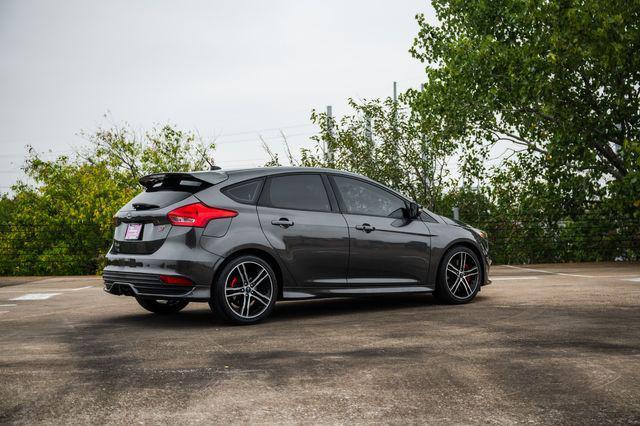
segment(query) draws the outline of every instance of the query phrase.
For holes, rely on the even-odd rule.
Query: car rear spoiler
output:
[[[170,172],[156,173],[144,176],[139,179],[140,184],[147,189],[151,188],[157,184],[167,180],[174,180],[178,181],[183,179],[186,180],[198,181],[212,185],[220,183],[228,179],[228,175],[222,171],[200,171],[196,172]]]

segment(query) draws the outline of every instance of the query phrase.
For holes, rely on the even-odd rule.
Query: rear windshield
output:
[[[148,190],[139,194],[130,201],[122,210],[151,210],[165,207],[183,200],[192,195],[192,192],[182,191],[176,191],[168,189],[164,190],[155,189],[157,190]]]
[[[130,201],[122,210],[152,210],[166,207],[183,200],[195,193],[212,186],[212,184],[201,180],[192,178],[184,175],[165,175],[162,179],[155,182],[150,182],[146,187],[145,191],[139,194]]]

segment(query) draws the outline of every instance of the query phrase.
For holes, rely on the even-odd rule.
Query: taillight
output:
[[[159,279],[165,283],[165,284],[182,285],[194,285],[192,281],[190,279],[183,277],[179,276],[165,275],[160,275]]]
[[[210,220],[234,217],[238,215],[236,211],[221,209],[207,206],[201,203],[195,203],[177,208],[168,213],[168,218],[171,223],[176,226],[201,227],[205,227]]]

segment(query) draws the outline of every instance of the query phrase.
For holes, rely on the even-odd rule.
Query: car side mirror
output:
[[[420,207],[417,203],[410,202],[409,205],[408,209],[406,209],[407,217],[407,219],[415,219],[419,217],[420,215]]]

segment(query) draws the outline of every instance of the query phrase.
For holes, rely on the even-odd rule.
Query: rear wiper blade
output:
[[[159,205],[144,203],[133,203],[132,206],[133,206],[135,210],[143,210],[156,209],[161,207]]]

